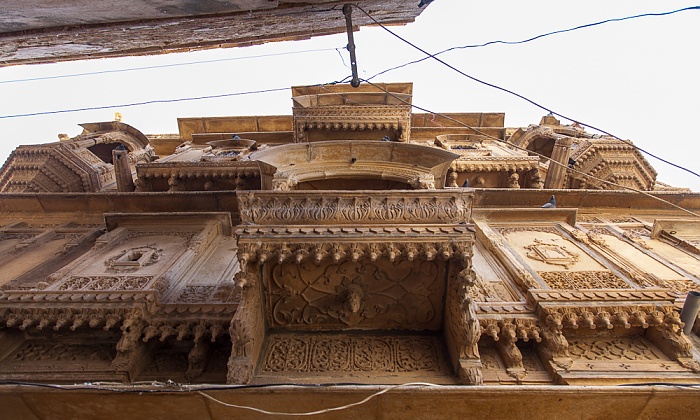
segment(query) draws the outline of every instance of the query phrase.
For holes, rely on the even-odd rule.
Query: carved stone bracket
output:
[[[362,261],[376,261],[380,259],[387,259],[392,262],[402,259],[410,261],[419,260],[431,261],[436,260],[451,260],[456,259],[465,263],[471,259],[472,253],[472,241],[471,236],[467,231],[464,237],[459,239],[455,238],[436,242],[409,242],[399,241],[399,238],[383,238],[388,242],[365,242],[359,243],[354,241],[329,243],[324,241],[310,243],[296,242],[268,243],[246,239],[239,242],[238,258],[242,267],[251,262],[256,262],[261,265],[268,261],[275,261],[280,264],[288,261],[300,264],[309,261],[317,265],[323,261],[329,259],[336,263],[347,260],[355,262]],[[288,240],[293,240],[299,238],[284,238]]]
[[[241,302],[230,324],[229,333],[232,343],[232,349],[228,364],[227,382],[233,384],[247,384],[251,381],[258,362],[257,358],[264,339],[264,324],[262,306],[261,290],[256,274],[257,270],[252,269],[247,271],[248,279],[242,293]]]

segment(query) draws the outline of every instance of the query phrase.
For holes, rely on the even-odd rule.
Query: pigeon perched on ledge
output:
[[[554,195],[552,195],[549,201],[540,207],[543,208],[556,208],[556,200]]]
[[[427,5],[431,3],[434,0],[421,0],[419,4],[418,5],[419,8],[423,8],[422,7]]]

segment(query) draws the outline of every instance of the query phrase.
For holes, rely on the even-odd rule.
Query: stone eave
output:
[[[131,417],[148,417],[157,418],[163,415],[163,407],[167,407],[168,416],[175,418],[195,418],[226,419],[236,416],[263,418],[248,410],[224,406],[197,392],[200,387],[207,395],[225,403],[274,411],[302,413],[344,406],[361,400],[380,391],[389,390],[369,401],[331,414],[345,417],[375,419],[404,415],[409,408],[413,416],[436,418],[452,418],[459,413],[470,413],[471,418],[478,419],[511,418],[515,419],[548,418],[569,418],[574,413],[585,413],[585,418],[608,418],[612,411],[617,420],[634,420],[642,418],[691,418],[697,411],[697,388],[668,385],[604,386],[512,385],[508,386],[410,386],[399,388],[383,385],[330,385],[309,387],[281,385],[247,387],[211,385],[181,387],[177,385],[125,385],[109,383],[109,390],[90,384],[37,387],[12,383],[0,385],[0,402],[8,418],[24,418],[43,419],[90,417],[105,419],[121,419]],[[640,379],[619,381],[619,383],[640,383]],[[688,382],[676,377],[672,382]]]
[[[209,49],[247,46],[279,41],[307,39],[311,37],[346,32],[342,9],[343,2],[318,0],[261,2],[253,7],[239,2],[218,2],[223,9],[212,10],[211,6],[191,5],[184,1],[166,2],[171,11],[151,15],[144,13],[122,17],[119,10],[107,11],[105,17],[89,9],[63,14],[74,18],[68,21],[60,21],[56,14],[45,13],[44,20],[59,20],[17,30],[0,33],[0,64],[12,65],[123,56],[148,55]],[[355,3],[370,13],[377,21],[387,25],[402,25],[413,21],[426,8],[419,8],[415,2],[404,0],[360,0]],[[352,18],[355,27],[370,25],[374,22],[355,8]],[[27,4],[25,14],[31,14],[33,9]],[[233,3],[227,9],[223,3]]]

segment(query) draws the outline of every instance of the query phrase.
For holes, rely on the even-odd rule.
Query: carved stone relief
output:
[[[410,195],[388,197],[384,196],[375,197],[369,196],[344,195],[329,200],[326,196],[292,195],[282,200],[278,196],[253,192],[239,195],[242,222],[247,223],[267,224],[310,223],[379,223],[412,221],[413,222],[434,223],[438,221],[468,221],[470,213],[471,195],[438,193],[429,198]]]
[[[101,361],[110,362],[114,356],[114,346],[109,344],[99,344],[95,345],[85,344],[72,344],[57,342],[34,342],[28,341],[19,348],[11,357],[7,362],[13,363],[39,361],[44,362],[54,361],[71,362],[84,362]]]
[[[379,373],[398,372],[440,372],[445,368],[440,356],[442,349],[435,338],[427,337],[358,337],[336,336],[284,336],[271,338],[262,364],[262,372],[375,372]]]
[[[556,271],[554,272],[538,272],[538,275],[546,282],[548,286],[554,289],[576,290],[581,289],[618,289],[631,288],[631,286],[611,272],[599,271],[586,271],[570,272]]]
[[[310,264],[295,264],[287,263],[273,266],[270,270],[267,295],[268,303],[268,325],[292,328],[338,328],[350,326],[362,328],[384,328],[437,329],[441,326],[442,303],[444,292],[442,265],[430,261],[412,262],[404,260],[393,263],[382,260],[363,264],[347,260],[337,265],[317,266]]]
[[[498,229],[513,249],[536,271],[607,271],[607,267],[581,248],[563,233],[551,226],[536,226],[532,227],[511,227]]]
[[[666,358],[657,354],[641,339],[627,338],[610,338],[612,339],[590,340],[569,340],[569,352],[574,360],[580,359],[585,360],[601,360],[614,361],[618,360],[637,361],[658,360],[662,359],[667,360]]]
[[[571,252],[563,245],[552,243],[544,243],[543,241],[536,239],[533,244],[527,246],[524,248],[530,251],[526,255],[532,259],[544,262],[546,264],[563,266],[568,269],[579,261],[579,254]]]
[[[145,289],[153,277],[149,276],[74,276],[58,284],[55,289],[61,291],[100,291],[141,290]]]

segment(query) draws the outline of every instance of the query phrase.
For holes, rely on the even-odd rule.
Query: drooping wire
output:
[[[510,147],[536,155],[541,158],[548,160],[552,164],[558,165],[565,168],[565,170],[609,185],[641,194],[666,204],[691,215],[700,218],[700,214],[694,212],[651,194],[644,191],[605,180],[570,167],[566,164],[561,163],[547,156],[516,145],[507,141],[491,135],[484,132],[463,122],[451,117],[419,106],[405,100],[404,99],[373,83],[368,80],[362,79],[362,81],[376,88],[409,106],[427,113],[439,116],[457,123],[472,130],[476,133],[504,144]],[[631,146],[627,141],[625,143]]]
[[[217,403],[228,407],[248,410],[268,415],[283,416],[310,416],[345,410],[357,406],[367,403],[368,401],[392,390],[404,387],[415,386],[428,386],[433,387],[438,385],[430,383],[418,382],[411,383],[408,383],[389,386],[381,390],[376,392],[357,402],[335,407],[309,412],[298,413],[286,412],[277,412],[269,411],[253,407],[227,403],[217,399],[201,391],[195,391],[199,394]]]
[[[454,71],[471,80],[484,85],[504,92],[519,98],[551,114],[607,135],[667,164],[687,172],[699,178],[700,174],[682,166],[669,161],[654,154],[642,148],[620,138],[609,132],[571,117],[569,117],[543,105],[523,95],[511,90],[485,81],[468,74],[446,62],[433,54],[431,54],[423,49],[392,31],[375,19],[367,12],[359,6],[352,4],[356,7],[371,19],[375,23],[390,34],[410,46],[442,64]]]
[[[125,72],[146,70],[167,68],[185,66],[242,60],[263,58],[290,55],[312,53],[338,50],[338,48],[323,48],[321,49],[315,49],[256,55],[205,60],[187,62],[147,66],[106,70],[78,73],[59,75],[37,77],[20,79],[4,80],[0,80],[0,84],[18,83],[22,82],[48,80],[85,76],[118,73]]]
[[[456,50],[478,48],[499,44],[508,45],[514,45],[527,43],[550,36],[574,31],[597,26],[609,23],[618,22],[645,17],[653,17],[664,16],[692,10],[700,10],[700,6],[691,6],[666,12],[652,13],[647,13],[617,18],[612,18],[587,24],[580,25],[573,27],[549,32],[518,41],[505,41],[501,40],[489,41],[484,43],[471,45],[457,46],[451,47],[425,57],[402,64],[379,72],[368,78],[370,80],[376,77],[395,70],[411,65],[416,64],[447,52]]]

